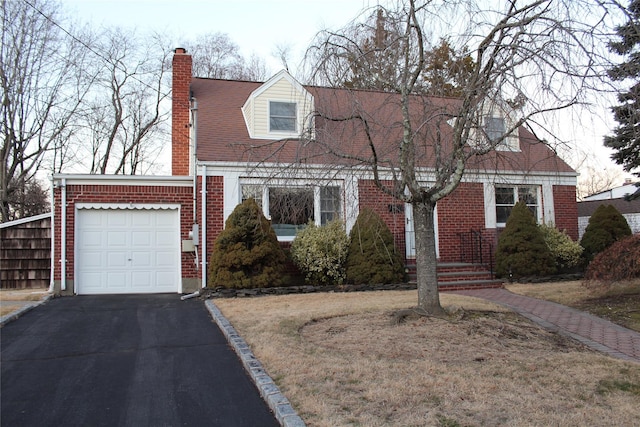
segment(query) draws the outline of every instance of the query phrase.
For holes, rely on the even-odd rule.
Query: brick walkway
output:
[[[640,333],[630,330],[598,317],[552,302],[515,294],[505,289],[482,289],[478,290],[456,291],[454,293],[486,299],[507,307],[548,329],[570,336],[594,349],[617,358],[640,363]]]

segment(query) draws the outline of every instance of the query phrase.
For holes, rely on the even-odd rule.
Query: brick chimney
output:
[[[192,77],[192,56],[188,54],[184,48],[175,48],[172,63],[172,175],[176,176],[186,176],[190,174],[190,85]]]

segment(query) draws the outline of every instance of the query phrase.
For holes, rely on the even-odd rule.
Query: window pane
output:
[[[277,131],[295,131],[295,118],[271,117],[270,120],[270,129]]]
[[[518,197],[519,201],[523,201],[528,205],[537,205],[537,193],[536,188],[532,187],[518,187]]]
[[[274,102],[270,102],[271,115],[276,116],[295,117],[296,113],[296,103]]]
[[[496,141],[504,135],[506,131],[504,118],[499,117],[485,117],[485,129],[488,139],[493,142]]]
[[[298,230],[304,228],[309,221],[313,219],[313,203],[314,199],[313,194],[313,189],[309,188],[269,188],[269,208],[272,225],[278,236],[294,236]]]
[[[270,102],[270,130],[275,131],[296,131],[296,103],[274,102]]]
[[[512,209],[512,206],[497,206],[496,209],[496,219],[497,223],[506,223]]]
[[[323,187],[320,189],[321,203],[321,225],[324,225],[333,220],[340,218],[340,187]]]
[[[496,193],[496,204],[501,205],[513,205],[515,200],[514,195],[514,188],[510,187],[496,187],[495,191]]]
[[[262,186],[256,185],[242,185],[241,188],[242,198],[242,202],[243,202],[251,198],[253,198],[260,207],[262,207]]]

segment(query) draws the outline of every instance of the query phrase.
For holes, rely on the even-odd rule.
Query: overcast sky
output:
[[[277,45],[290,45],[293,62],[290,66],[294,68],[315,34],[325,28],[337,29],[343,26],[355,17],[364,9],[379,4],[377,0],[61,0],[68,12],[82,22],[89,22],[97,26],[112,26],[135,27],[145,32],[149,30],[159,31],[174,35],[177,48],[187,39],[192,39],[201,34],[220,32],[225,33],[240,47],[242,55],[248,58],[253,52],[265,59],[274,75],[282,66],[272,55]]]

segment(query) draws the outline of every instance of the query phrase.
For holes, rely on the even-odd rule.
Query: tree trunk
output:
[[[417,202],[413,204],[415,232],[417,285],[418,293],[418,308],[429,314],[438,316],[446,314],[440,303],[439,296],[437,276],[435,231],[434,224],[434,215],[435,205],[428,202]]]

